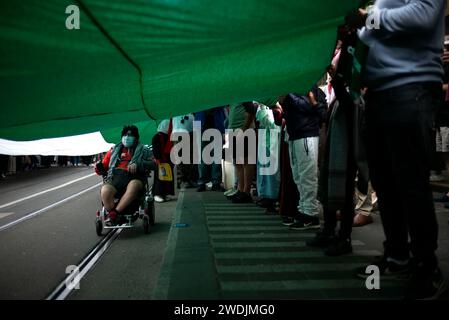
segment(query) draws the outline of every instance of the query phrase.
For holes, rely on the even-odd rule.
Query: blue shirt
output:
[[[370,29],[364,28],[359,31],[359,38],[370,47],[363,78],[364,84],[374,91],[378,91],[418,82],[442,82],[443,74],[442,60],[443,46],[443,41],[445,30],[444,22],[446,5],[446,0],[377,0],[373,11],[367,21],[379,21],[379,29]]]

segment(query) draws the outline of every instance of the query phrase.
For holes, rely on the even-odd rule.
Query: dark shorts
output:
[[[138,180],[142,182],[143,185],[145,185],[145,178],[138,175],[133,175],[128,172],[128,171],[120,169],[115,169],[113,173],[111,178],[108,178],[105,182],[105,184],[108,184],[113,186],[117,191],[117,196],[121,197],[125,192],[128,185],[130,181],[134,180]]]

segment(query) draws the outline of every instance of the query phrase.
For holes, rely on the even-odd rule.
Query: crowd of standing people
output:
[[[444,289],[445,283],[435,252],[438,246],[438,227],[429,179],[433,156],[436,151],[444,154],[447,163],[449,151],[449,94],[447,89],[449,53],[448,25],[445,0],[404,1],[400,0],[377,0],[373,6],[365,7],[347,16],[346,24],[340,28],[338,41],[332,61],[322,81],[305,93],[290,93],[269,101],[249,101],[165,120],[153,140],[153,146],[158,163],[166,163],[174,170],[170,157],[170,133],[182,123],[192,123],[194,119],[200,121],[202,131],[214,127],[223,133],[225,129],[240,129],[247,136],[253,131],[265,130],[276,137],[250,145],[245,138],[234,137],[233,145],[243,145],[243,153],[233,155],[235,186],[224,193],[232,203],[251,203],[266,208],[268,214],[279,214],[283,224],[294,230],[317,229],[316,237],[306,244],[323,248],[326,255],[337,256],[352,252],[351,235],[353,226],[362,226],[373,222],[372,212],[378,208],[385,235],[384,256],[372,263],[379,267],[382,277],[402,277],[406,274],[410,281],[410,298],[436,298]],[[206,183],[211,182],[213,191],[222,191],[221,162],[212,165],[196,164],[180,169],[180,183],[187,187],[196,186],[199,192],[206,192]],[[274,173],[261,175],[259,169],[265,167],[256,157],[261,152],[275,153],[280,164]],[[173,194],[173,188],[167,188],[157,196],[163,202],[167,195]],[[366,23],[371,19],[378,19],[380,28],[368,28]],[[192,135],[192,125],[188,124],[182,129]],[[440,200],[449,206],[449,192]],[[363,267],[356,273],[361,277],[367,277]],[[254,188],[258,197],[254,197]]]

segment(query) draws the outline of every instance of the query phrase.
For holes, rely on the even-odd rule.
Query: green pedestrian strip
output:
[[[297,246],[265,246],[243,247],[225,247],[213,245],[214,247],[214,252],[218,254],[227,253],[234,253],[238,252],[240,254],[244,254],[248,253],[252,254],[259,253],[271,253],[269,252],[282,253],[304,252],[314,250],[304,245],[304,242],[302,246],[295,245]]]
[[[229,233],[209,233],[210,239],[216,242],[223,241],[221,242],[234,241],[241,241],[250,242],[254,240],[258,242],[263,240],[264,241],[270,241],[274,242],[279,241],[295,241],[308,240],[314,237],[316,233],[308,232],[303,232],[291,231],[286,228],[283,232],[267,233],[255,232],[257,233],[247,233],[243,234],[239,232],[235,234]]]
[[[326,257],[321,249],[307,247],[306,242],[314,237],[317,230],[295,231],[282,224],[279,215],[266,215],[265,210],[252,204],[243,204],[237,205],[217,199],[215,203],[204,203],[205,214],[221,295],[225,299],[362,299],[399,298],[404,291],[395,281],[382,281],[381,290],[367,290],[366,280],[356,277],[355,270],[372,262],[373,258],[382,254],[377,250],[365,250],[365,243],[356,239],[352,241],[353,253],[336,257]]]
[[[263,230],[255,228],[252,230],[248,229],[244,230],[239,230],[234,229],[228,230],[210,230],[209,234],[213,236],[224,235],[238,235],[243,236],[241,235],[249,236],[251,235],[255,236],[264,237],[270,234],[279,235],[283,235],[284,233],[288,233],[292,236],[297,236],[298,231],[290,230],[285,227],[282,229],[270,229],[272,230],[267,229]],[[310,237],[312,237],[316,234],[316,230],[312,231],[308,230],[300,233],[306,234],[310,234]],[[242,231],[244,231],[243,235],[242,232]]]
[[[227,202],[229,203],[223,203],[207,204],[203,204],[203,205],[206,210],[211,209],[233,209],[248,208],[262,210],[265,210],[261,208],[252,203],[244,204],[235,204],[231,202]]]
[[[368,256],[354,256],[356,255],[349,256],[327,257],[320,251],[322,254],[321,256],[309,257],[291,257],[287,256],[283,257],[279,257],[274,259],[270,257],[268,258],[257,257],[255,258],[219,258],[215,258],[217,265],[230,266],[234,265],[238,266],[245,265],[270,265],[275,263],[280,265],[291,264],[320,264],[324,261],[331,263],[343,264],[348,263],[358,263],[362,266],[371,263],[374,257]]]
[[[214,245],[222,243],[237,243],[243,241],[245,241],[245,243],[252,244],[257,244],[261,242],[263,239],[263,243],[293,243],[296,247],[300,241],[304,243],[308,240],[312,238],[312,234],[310,237],[301,237],[279,238],[274,237],[268,238],[264,237],[266,238],[261,239],[261,237],[251,238],[241,238],[239,235],[236,235],[240,237],[235,238],[231,238],[227,237],[226,238],[218,237],[211,237],[211,242],[212,240]]]
[[[237,211],[243,210],[241,211],[248,210],[262,212],[266,211],[265,210],[254,205],[250,206],[242,206],[238,207],[230,206],[229,205],[225,207],[205,207],[206,212],[211,211],[217,211],[221,210],[226,211]]]
[[[229,203],[223,203],[207,204],[203,204],[203,205],[205,209],[224,208],[228,209],[231,208],[253,208],[261,210],[264,210],[252,203],[242,204],[235,204],[231,202],[227,202]]]
[[[233,251],[244,252],[253,250],[254,251],[265,250],[269,251],[276,250],[282,251],[291,249],[300,251],[309,250],[315,250],[310,248],[306,247],[306,241],[284,242],[266,242],[262,240],[256,243],[240,242],[218,242],[212,241],[213,246],[216,250],[216,252]],[[363,246],[362,242],[353,243],[353,247]]]
[[[265,210],[257,207],[255,206],[252,207],[239,207],[235,208],[223,207],[215,207],[211,208],[211,207],[204,208],[205,210],[209,212],[218,211],[224,211],[222,212],[230,211],[237,212],[252,211],[256,211],[261,213],[266,211]]]
[[[266,220],[248,221],[244,220],[232,221],[227,221],[223,222],[217,221],[210,221],[209,219],[209,227],[213,228],[216,227],[225,227],[227,226],[231,227],[238,226],[269,226],[282,226],[279,222],[279,221]],[[285,226],[283,226],[283,229],[285,229]]]
[[[288,246],[297,247],[306,246],[306,241],[312,238],[312,234],[310,237],[279,238],[274,237],[272,238],[220,238],[212,237],[211,240],[214,247],[218,248],[223,247],[236,248],[240,248],[271,247],[283,247]],[[357,240],[353,240],[352,243],[353,247],[365,246],[364,242]],[[256,241],[250,241],[252,240],[258,240]]]
[[[279,223],[280,225],[281,221],[280,218],[266,215],[260,216],[262,215],[249,215],[243,214],[231,216],[227,215],[211,214],[207,216],[207,220],[210,222],[221,222],[248,221],[257,221],[261,220],[268,221],[275,221]]]
[[[250,290],[222,289],[221,294],[223,299],[232,300],[246,299],[271,300],[321,300],[325,299],[330,300],[383,300],[388,299],[401,300],[401,297],[405,294],[406,290],[403,286],[393,286],[395,285],[381,287],[381,290],[375,290],[361,289],[359,285],[355,286],[357,287],[341,288],[326,287],[323,291],[322,287],[300,289],[264,290],[260,289],[256,290]]]
[[[333,274],[341,277],[328,279],[317,279],[299,278],[296,273],[296,279],[288,279],[286,275],[279,275],[280,279],[258,281],[260,280],[249,281],[247,278],[240,281],[221,281],[221,288],[223,292],[223,296],[228,299],[237,298],[243,298],[243,296],[238,297],[243,293],[247,296],[254,298],[284,299],[379,299],[383,298],[387,295],[391,298],[400,298],[404,292],[404,288],[398,287],[397,283],[390,281],[382,282],[381,290],[368,290],[366,284],[366,280],[362,279],[344,277],[337,272]]]
[[[262,274],[271,273],[275,274],[286,273],[315,272],[324,272],[341,271],[354,272],[355,269],[360,267],[360,264],[355,262],[344,263],[330,263],[302,264],[277,264],[275,260],[272,264],[258,265],[218,265],[217,270],[220,275],[243,274]]]
[[[356,278],[355,270],[372,262],[373,258],[382,254],[377,250],[365,250],[365,243],[356,239],[352,241],[353,253],[344,256],[326,257],[321,249],[307,247],[306,242],[314,237],[317,230],[298,231],[292,230],[282,224],[279,215],[265,215],[265,210],[257,207],[253,204],[241,204],[237,205],[217,199],[215,203],[204,203],[205,212],[210,242],[214,256],[217,275],[222,297],[226,299],[362,299],[399,298],[403,293],[403,288],[394,281],[382,281],[381,290],[368,290],[364,279]]]
[[[255,212],[247,211],[244,213],[228,212],[230,213],[218,212],[213,214],[209,214],[208,217],[225,217],[223,216],[230,217],[240,217],[245,216],[245,217],[249,216],[256,217],[260,217],[261,215],[261,213],[259,212]]]
[[[262,213],[258,211],[252,211],[248,210],[244,211],[243,210],[239,212],[234,211],[230,211],[226,212],[224,211],[208,212],[208,213],[206,217],[208,220],[209,218],[216,219],[222,218],[223,219],[228,219],[242,217],[242,218],[249,217],[261,217]],[[282,219],[278,218],[277,220],[279,221]],[[264,218],[267,217],[271,217],[269,216],[264,216]],[[268,219],[270,218],[265,218]]]
[[[232,204],[221,195],[209,193],[202,194],[186,191],[191,198],[179,204],[179,221],[187,221],[191,228],[176,229],[176,246],[172,247],[173,255],[168,264],[172,267],[160,284],[166,297],[174,299],[242,299],[246,300],[259,299],[266,300],[279,299],[399,299],[404,293],[403,282],[380,280],[380,290],[369,290],[369,282],[356,276],[356,269],[371,264],[374,257],[382,254],[376,250],[366,250],[373,248],[356,239],[352,241],[354,253],[330,258],[324,254],[322,249],[309,247],[305,244],[314,237],[317,230],[297,231],[283,225],[279,215],[266,215],[265,210],[253,204]]]
[[[275,224],[277,225],[260,226],[256,225],[246,225],[224,226],[210,226],[209,224],[209,229],[212,233],[216,232],[225,231],[236,231],[240,232],[253,231],[259,231],[257,232],[266,231],[281,231],[285,232],[286,231],[286,227],[279,224]]]
[[[282,222],[280,218],[276,216],[262,215],[259,213],[248,212],[243,214],[238,215],[234,214],[224,214],[218,213],[210,214],[206,216],[207,221],[211,223],[226,223],[235,224],[239,221],[247,221],[251,222],[258,221],[268,221],[275,222],[281,225]]]
[[[330,300],[366,300],[393,299],[400,300],[406,290],[402,287],[393,287],[387,287],[380,290],[362,290],[358,288],[348,288],[344,289],[340,288],[326,288],[324,291],[322,288],[306,289],[293,290],[289,289],[285,289],[281,291],[277,290],[222,290],[221,295],[223,299],[232,300],[248,299],[259,300],[275,300],[279,299],[286,300],[321,300],[325,299]]]
[[[207,212],[207,216],[222,216],[220,217],[227,216],[235,216],[252,215],[256,215],[260,216],[264,213],[262,212],[257,210],[245,209],[241,209],[237,211],[235,210],[208,210]]]
[[[322,250],[317,250],[311,249],[306,247],[303,252],[281,252],[277,251],[273,252],[244,252],[240,251],[228,252],[215,252],[216,259],[250,259],[254,258],[261,259],[267,259],[290,258],[296,259],[307,258],[324,258]],[[381,253],[377,250],[354,250],[352,255],[361,257],[366,256],[370,257],[377,256]]]
[[[288,248],[292,248],[305,249],[305,241],[285,242],[266,242],[262,239],[256,243],[240,242],[217,242],[212,239],[212,244],[214,248],[219,249],[228,249],[236,251],[247,250],[257,250],[258,248],[277,249]]]
[[[283,280],[267,281],[221,281],[221,288],[224,290],[252,290],[256,291],[261,290],[274,290],[282,294],[282,290],[311,290],[320,288],[324,290],[327,289],[352,289],[367,290],[366,287],[365,280],[358,278],[336,278],[332,279],[316,279]],[[390,281],[383,284],[389,287],[395,286],[394,282]]]
[[[290,230],[284,226],[270,225],[266,226],[262,225],[256,226],[241,225],[232,227],[226,226],[218,226],[210,227],[210,233],[212,237],[223,235],[244,235],[249,237],[252,236],[258,236],[262,238],[271,235],[281,235],[288,234],[286,235],[292,237],[298,236],[298,231]],[[316,232],[316,229],[314,233],[313,231],[304,232],[304,234],[310,234],[309,238],[314,236]]]

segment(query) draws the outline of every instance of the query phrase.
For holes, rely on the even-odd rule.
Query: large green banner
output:
[[[330,61],[336,38],[336,28],[348,11],[357,7],[359,0],[323,0],[319,1],[303,0],[95,0],[72,1],[59,0],[13,0],[0,2],[0,103],[1,107],[0,138],[21,140],[63,136],[116,128],[128,123],[142,123],[221,105],[250,100],[260,100],[294,91],[299,92],[305,91],[320,78]],[[71,4],[79,8],[79,28],[70,28],[76,19],[76,12],[67,9]]]

